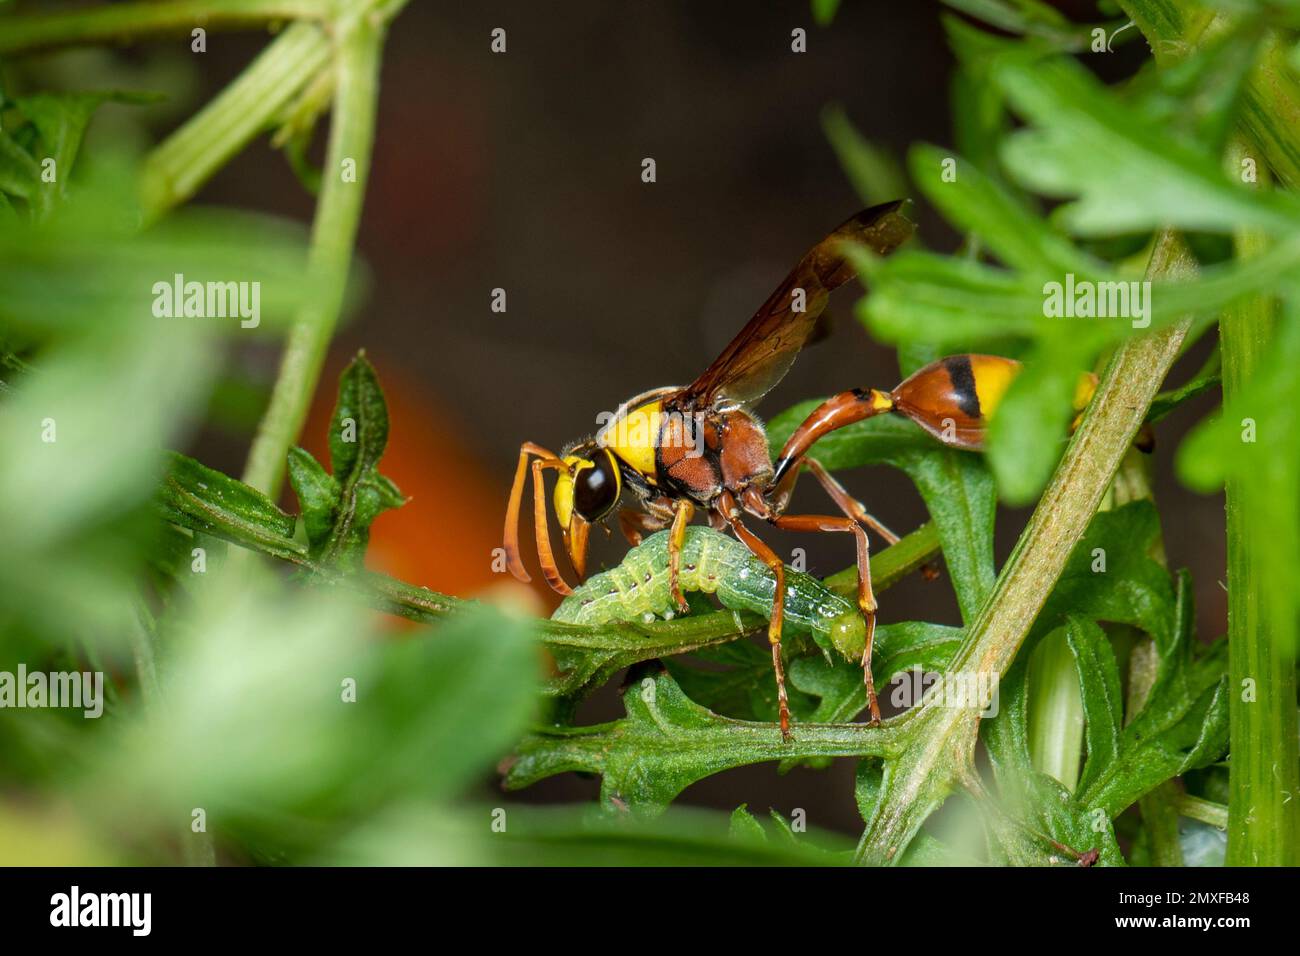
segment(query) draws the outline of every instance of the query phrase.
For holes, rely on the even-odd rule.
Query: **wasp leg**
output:
[[[543,470],[555,470],[566,471],[568,466],[561,460],[553,458],[549,459],[538,458],[533,460],[531,467],[534,493],[534,517],[536,546],[544,577],[551,588],[559,594],[567,596],[573,593],[561,575],[551,547],[546,507]]]
[[[717,510],[739,539],[752,553],[766,564],[776,577],[776,587],[769,621],[768,636],[772,651],[773,666],[777,688],[780,726],[783,740],[791,741],[789,704],[781,653],[781,637],[784,609],[785,587],[784,564],[771,548],[749,531],[739,517],[739,511],[730,492],[723,491],[718,500]]]
[[[538,456],[544,459],[556,462],[561,461],[554,453],[536,443],[526,442],[521,447],[519,459],[509,498],[503,538],[503,543],[507,558],[508,568],[517,579],[525,583],[531,580],[521,560],[519,545],[519,521],[523,494],[528,472],[528,464],[530,456]]]
[[[890,395],[876,390],[853,389],[831,397],[815,409],[797,428],[787,441],[776,461],[774,483],[779,486],[789,471],[797,466],[814,443],[830,432],[865,419],[894,410],[894,400]]]
[[[864,505],[850,495],[840,482],[831,475],[821,463],[811,457],[806,457],[792,465],[772,494],[773,508],[777,513],[784,513],[798,476],[804,467],[811,471],[828,495],[845,514],[863,523],[891,545],[899,541],[900,537],[866,510]]]
[[[795,516],[781,515],[768,518],[773,525],[784,530],[803,532],[819,531],[851,533],[855,535],[857,548],[857,565],[859,582],[858,603],[865,622],[865,640],[862,662],[867,701],[873,725],[879,724],[881,719],[872,670],[872,658],[877,607],[871,584],[869,542],[866,532],[860,523],[852,516],[845,517],[809,515]]]
[[[654,513],[648,513],[628,508],[620,511],[618,517],[620,528],[626,539],[633,547],[639,546],[646,535],[662,530],[671,523],[671,511],[667,517]]]
[[[690,501],[681,497],[674,504],[674,515],[670,534],[668,554],[669,558],[669,575],[670,595],[676,603],[679,613],[686,614],[689,610],[689,605],[681,591],[679,578],[680,574],[681,552],[684,542],[686,528],[694,514],[694,508]]]

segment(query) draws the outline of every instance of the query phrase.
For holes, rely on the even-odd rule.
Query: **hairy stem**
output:
[[[1271,586],[1289,587],[1287,580],[1278,581],[1262,550],[1251,548],[1252,539],[1275,532],[1273,496],[1278,490],[1267,478],[1256,472],[1228,477],[1226,488],[1230,738],[1230,782],[1227,863],[1231,865],[1296,865],[1300,860],[1300,771],[1297,765],[1296,674],[1295,626],[1266,599]],[[1224,408],[1229,408],[1265,364],[1274,338],[1275,323],[1272,300],[1255,296],[1226,309],[1220,323]],[[1237,256],[1247,259],[1263,250],[1263,238],[1244,232],[1236,237]]]
[[[1103,375],[1096,394],[1018,543],[949,668],[950,673],[999,678],[1005,674],[1103,497],[1178,352],[1189,325],[1185,319],[1151,333],[1128,339],[1116,350]],[[896,718],[908,731],[912,744],[885,788],[855,854],[859,863],[881,865],[899,858],[926,818],[961,781],[970,777],[980,715],[973,709],[924,704]],[[1174,279],[1191,274],[1195,260],[1175,234],[1167,230],[1158,235],[1147,270],[1147,279]]]

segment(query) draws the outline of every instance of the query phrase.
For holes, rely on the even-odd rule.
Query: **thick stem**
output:
[[[1253,538],[1277,532],[1274,503],[1269,497],[1279,491],[1257,472],[1229,477],[1226,486],[1230,742],[1230,784],[1227,865],[1295,865],[1300,862],[1300,773],[1297,763],[1296,674],[1295,625],[1269,605],[1268,585],[1290,587],[1287,581],[1278,581],[1262,550],[1250,547]],[[1255,296],[1226,309],[1220,324],[1225,409],[1230,408],[1266,364],[1274,338],[1275,322],[1271,300]],[[1263,250],[1263,240],[1255,234],[1237,235],[1237,256],[1247,259]]]
[[[148,222],[189,199],[210,177],[261,133],[304,87],[327,66],[332,47],[323,27],[302,21],[284,30],[226,89],[152,151],[143,165],[141,186],[143,213]]]
[[[1080,540],[1140,426],[1152,400],[1176,358],[1190,323],[1184,320],[1148,334],[1128,339],[1115,351],[1082,422],[988,599],[984,603],[949,671],[978,679],[1004,676],[1061,573],[1075,544]],[[897,767],[897,781],[885,790],[860,843],[857,858],[860,863],[881,865],[898,858],[924,821],[971,768],[978,727],[978,714],[970,709],[922,705],[899,718],[921,750],[907,755],[907,765]],[[1174,279],[1192,274],[1195,260],[1179,239],[1168,229],[1157,237],[1147,272],[1147,279]]]
[[[273,394],[251,448],[243,481],[275,498],[283,481],[287,452],[300,432],[343,304],[365,192],[373,141],[384,24],[367,13],[336,23],[337,58],[336,95],[321,194],[314,222],[308,269],[312,291],[290,330]]]
[[[16,55],[63,47],[127,42],[141,38],[164,35],[188,34],[195,28],[257,28],[276,22],[323,17],[332,6],[325,0],[173,0],[167,3],[149,2],[103,4],[94,7],[6,16],[0,24],[0,55]]]

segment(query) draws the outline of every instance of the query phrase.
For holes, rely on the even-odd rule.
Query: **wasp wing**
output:
[[[858,241],[880,255],[890,252],[911,236],[915,225],[901,213],[907,200],[897,200],[859,212],[811,249],[765,302],[747,324],[697,380],[668,401],[679,407],[700,408],[708,406],[749,404],[757,401],[783,378],[799,352],[813,334],[832,291],[855,275],[855,270],[845,257],[841,243]]]

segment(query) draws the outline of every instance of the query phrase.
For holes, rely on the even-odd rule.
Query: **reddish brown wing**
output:
[[[889,253],[911,236],[915,226],[902,215],[905,199],[872,207],[854,216],[811,249],[727,347],[694,383],[667,400],[668,405],[685,408],[754,403],[781,380],[814,330],[831,292],[852,277],[856,271],[845,258],[840,243],[847,241],[858,241],[879,254]],[[804,290],[804,311],[794,311],[796,289]]]

